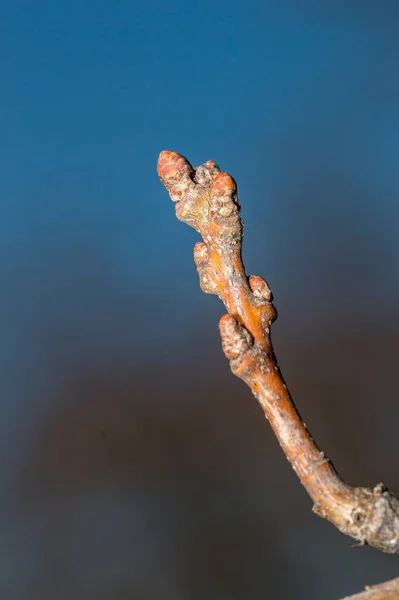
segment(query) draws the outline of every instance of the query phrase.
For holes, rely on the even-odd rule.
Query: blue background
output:
[[[197,165],[211,158],[238,180],[245,230],[244,257],[249,272],[265,276],[271,285],[280,317],[274,327],[274,340],[283,373],[310,430],[346,480],[356,486],[383,482],[399,493],[397,424],[398,276],[399,6],[395,1],[167,2],[12,0],[0,7],[1,145],[0,262],[2,289],[1,310],[0,493],[0,589],[4,599],[146,599],[336,598],[398,574],[397,559],[368,548],[351,548],[351,540],[311,513],[311,505],[246,387],[232,376],[220,349],[217,322],[224,310],[217,298],[201,294],[191,254],[198,235],[175,219],[173,207],[155,172],[160,150],[175,149]]]

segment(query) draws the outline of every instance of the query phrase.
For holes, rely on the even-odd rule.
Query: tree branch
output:
[[[313,512],[330,521],[342,532],[353,537],[363,545],[367,544],[387,553],[399,553],[399,501],[382,483],[373,488],[352,487],[343,482],[331,463],[312,438],[293,403],[278,366],[271,342],[270,327],[278,315],[272,301],[271,291],[266,281],[257,276],[246,277],[241,255],[243,228],[235,183],[231,176],[221,171],[212,160],[194,169],[184,157],[174,152],[164,150],[158,160],[158,173],[176,206],[176,217],[199,231],[204,241],[195,245],[194,256],[203,292],[219,295],[229,313],[221,318],[219,325],[224,353],[230,361],[232,372],[246,382],[259,402],[285,454],[314,503]]]
[[[399,596],[399,578],[395,578],[397,579],[390,580],[386,582],[371,586],[366,587],[365,591],[340,599],[343,600],[398,600]]]

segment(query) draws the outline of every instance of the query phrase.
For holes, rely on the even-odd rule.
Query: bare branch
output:
[[[228,313],[219,320],[223,349],[230,362],[232,372],[246,382],[259,402],[285,454],[314,503],[314,512],[330,521],[342,532],[353,537],[363,545],[367,544],[387,553],[399,553],[399,500],[380,483],[373,489],[349,486],[342,481],[330,461],[318,447],[308,431],[293,403],[278,366],[271,342],[270,327],[277,315],[268,283],[259,276],[246,276],[241,256],[243,229],[236,186],[231,176],[221,171],[212,160],[194,169],[184,157],[174,152],[164,150],[158,160],[158,173],[176,206],[176,218],[195,228],[205,241],[197,243],[194,249],[194,258],[200,278],[201,287],[204,292],[218,295],[225,305]]]
[[[358,593],[354,595],[343,598],[341,600],[399,600],[399,578],[397,578],[383,583],[371,586],[366,587],[365,591]]]

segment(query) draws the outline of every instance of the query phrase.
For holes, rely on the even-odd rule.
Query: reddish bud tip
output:
[[[236,184],[233,178],[229,174],[225,172],[220,172],[222,173],[217,174],[213,182],[212,187],[213,192],[217,195],[222,196],[231,196],[236,190]]]
[[[162,151],[159,157],[157,168],[160,179],[165,183],[172,179],[176,179],[185,174],[191,174],[193,170],[189,162],[181,155],[172,151]]]

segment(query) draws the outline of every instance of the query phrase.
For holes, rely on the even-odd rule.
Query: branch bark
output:
[[[230,361],[232,372],[246,382],[259,402],[281,446],[292,466],[314,503],[313,512],[333,523],[343,533],[353,537],[362,545],[369,545],[388,553],[399,553],[399,500],[381,483],[372,488],[352,487],[343,482],[331,462],[319,448],[308,431],[292,400],[277,363],[270,338],[270,328],[277,315],[272,299],[272,293],[266,281],[259,276],[246,276],[241,254],[243,230],[236,185],[232,177],[210,161],[194,169],[184,157],[175,152],[163,151],[158,160],[158,173],[176,206],[176,217],[199,231],[204,241],[195,244],[194,257],[199,275],[201,288],[204,292],[218,295],[229,313],[221,318],[219,325],[224,353]]]
[[[365,591],[340,599],[343,600],[398,600],[399,596],[399,578],[395,578],[397,579],[390,580],[386,582],[371,586],[366,587]]]

